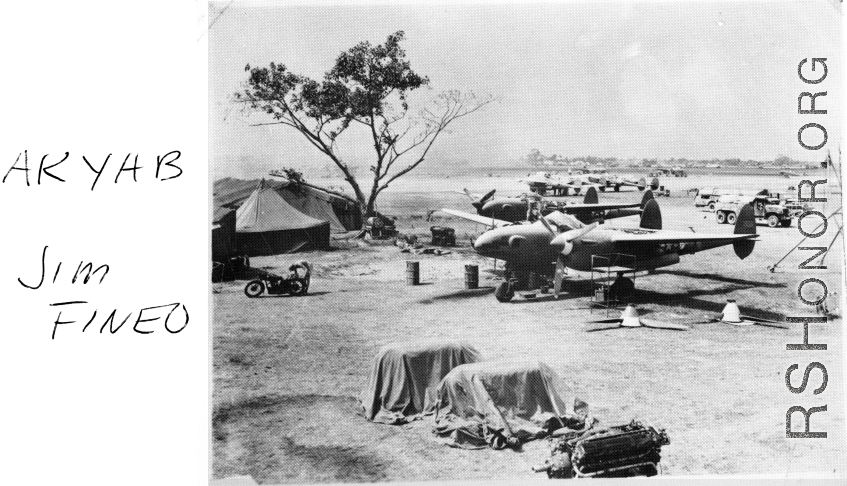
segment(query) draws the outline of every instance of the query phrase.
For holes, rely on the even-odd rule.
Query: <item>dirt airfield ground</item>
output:
[[[448,207],[472,211],[465,198],[448,191],[461,188],[467,181],[420,177],[386,194],[381,211],[399,216],[398,227],[405,233],[427,234],[432,223],[456,227],[460,246],[444,256],[405,254],[388,242],[335,242],[333,251],[254,258],[252,265],[283,273],[289,264],[304,257],[316,267],[309,296],[248,299],[243,294],[244,281],[213,285],[213,477],[248,474],[261,483],[520,478],[539,478],[531,469],[550,454],[545,440],[527,443],[522,451],[462,450],[441,445],[431,433],[431,418],[398,427],[369,423],[357,414],[356,398],[365,385],[373,356],[383,344],[437,337],[462,339],[472,344],[488,359],[527,359],[545,361],[564,377],[603,423],[613,425],[636,419],[667,430],[672,444],[663,448],[663,474],[684,475],[725,474],[845,474],[841,321],[811,328],[815,341],[828,343],[828,350],[814,355],[784,349],[787,343],[802,341],[802,324],[792,324],[791,330],[698,323],[685,332],[645,329],[624,329],[587,333],[586,321],[605,317],[604,311],[590,308],[589,275],[575,276],[568,293],[557,301],[547,297],[501,304],[494,300],[493,262],[476,255],[467,245],[468,237],[480,231],[471,224],[452,220],[424,221],[427,210]],[[811,314],[797,296],[797,285],[810,271],[797,271],[802,255],[792,255],[773,273],[766,270],[801,239],[795,223],[790,229],[759,226],[760,240],[751,256],[739,261],[730,246],[682,258],[681,264],[636,280],[638,312],[655,319],[691,324],[720,311],[728,298],[735,298],[744,313],[772,318]],[[715,224],[714,215],[696,210],[682,189],[715,184],[707,175],[661,181],[672,189],[672,198],[659,198],[665,228],[702,232],[732,232],[729,226]],[[812,427],[829,431],[825,440],[785,439],[785,411],[792,405],[814,406],[828,404],[828,412],[813,415]],[[785,369],[795,362],[801,366],[793,381],[798,385],[807,362],[822,361],[830,372],[827,389],[819,396],[790,394],[785,385]],[[818,277],[831,283],[830,292],[840,291],[842,258],[839,242]],[[725,176],[723,183],[784,190],[788,180]],[[513,179],[493,179],[470,189],[484,193],[486,183],[499,184],[501,195],[516,194],[523,190]],[[479,264],[481,290],[464,290],[464,264]],[[422,286],[405,286],[405,261],[420,260]],[[637,192],[600,193],[601,201],[627,201],[640,198]],[[618,226],[637,226],[638,217],[606,222]],[[811,375],[809,391],[821,382],[817,371]]]

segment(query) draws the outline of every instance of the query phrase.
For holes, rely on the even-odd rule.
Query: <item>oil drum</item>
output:
[[[477,289],[479,286],[479,278],[478,265],[471,265],[467,264],[469,265],[465,265],[465,285],[467,289]]]
[[[407,261],[406,270],[406,277],[407,285],[419,285],[420,281],[420,266],[418,261]]]

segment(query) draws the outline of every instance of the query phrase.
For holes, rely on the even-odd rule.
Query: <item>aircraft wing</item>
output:
[[[568,204],[558,209],[566,212],[584,210],[600,210],[619,209],[640,207],[641,203],[575,203],[573,204]]]
[[[636,186],[636,187],[640,186],[640,182],[638,181],[624,180],[617,182],[622,185],[629,186]]]
[[[513,224],[512,222],[497,219],[455,210],[444,208],[440,210],[447,214],[491,227],[500,227]]]
[[[757,234],[735,234],[729,233],[725,234],[682,232],[678,231],[656,230],[647,230],[638,228],[628,229],[616,228],[611,236],[611,240],[616,243],[687,243],[743,240],[756,238]]]

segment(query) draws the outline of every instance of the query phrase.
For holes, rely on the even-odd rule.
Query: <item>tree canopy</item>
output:
[[[423,162],[435,141],[453,121],[476,111],[492,101],[492,97],[478,98],[473,93],[454,90],[442,92],[416,115],[410,115],[408,93],[429,84],[429,79],[414,72],[400,44],[405,36],[402,30],[388,36],[384,44],[375,46],[366,41],[361,42],[338,56],[333,67],[319,81],[294,73],[284,65],[271,62],[268,67],[245,67],[248,76],[242,91],[235,93],[235,101],[244,103],[248,110],[268,114],[272,121],[256,125],[279,124],[294,128],[316,148],[332,160],[352,188],[366,215],[373,215],[377,197],[391,182],[408,173]],[[349,164],[339,155],[336,141],[354,123],[367,127],[376,157],[369,170],[374,174],[367,197]]]

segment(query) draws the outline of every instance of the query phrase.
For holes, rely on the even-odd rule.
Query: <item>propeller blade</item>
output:
[[[544,217],[539,218],[539,219],[543,225],[552,235],[557,236],[557,233],[552,227],[545,217]]]
[[[457,192],[457,193],[466,195],[471,201],[475,201],[477,199],[476,198],[467,188],[463,188],[463,191],[459,192],[460,191],[454,191]]]
[[[493,197],[497,189],[493,189],[487,193],[480,198],[480,202],[483,204]]]
[[[574,242],[596,228],[599,224],[595,222],[582,228],[579,228],[567,231],[556,236],[550,243],[554,245],[563,245]]]
[[[756,321],[751,321],[756,325],[766,327],[782,329],[790,329],[790,327],[773,323],[769,323]]]
[[[588,324],[601,324],[616,323],[620,323],[623,321],[619,318],[612,318],[614,319],[595,320],[585,322]]]
[[[776,324],[784,324],[784,322],[772,320],[754,316],[742,315],[739,317],[742,319],[754,321],[758,322],[762,322]]]
[[[664,322],[641,318],[639,320],[642,326],[650,328],[672,330],[685,331],[691,329],[687,326],[683,325]]]
[[[586,332],[593,332],[610,330],[619,329],[627,329],[626,327],[618,325],[618,326],[605,327],[601,327],[597,328],[587,329]]]
[[[565,268],[565,264],[564,257],[560,255],[557,259],[556,267],[554,277],[554,298],[558,299],[559,293],[561,292],[562,282],[564,276]]]

